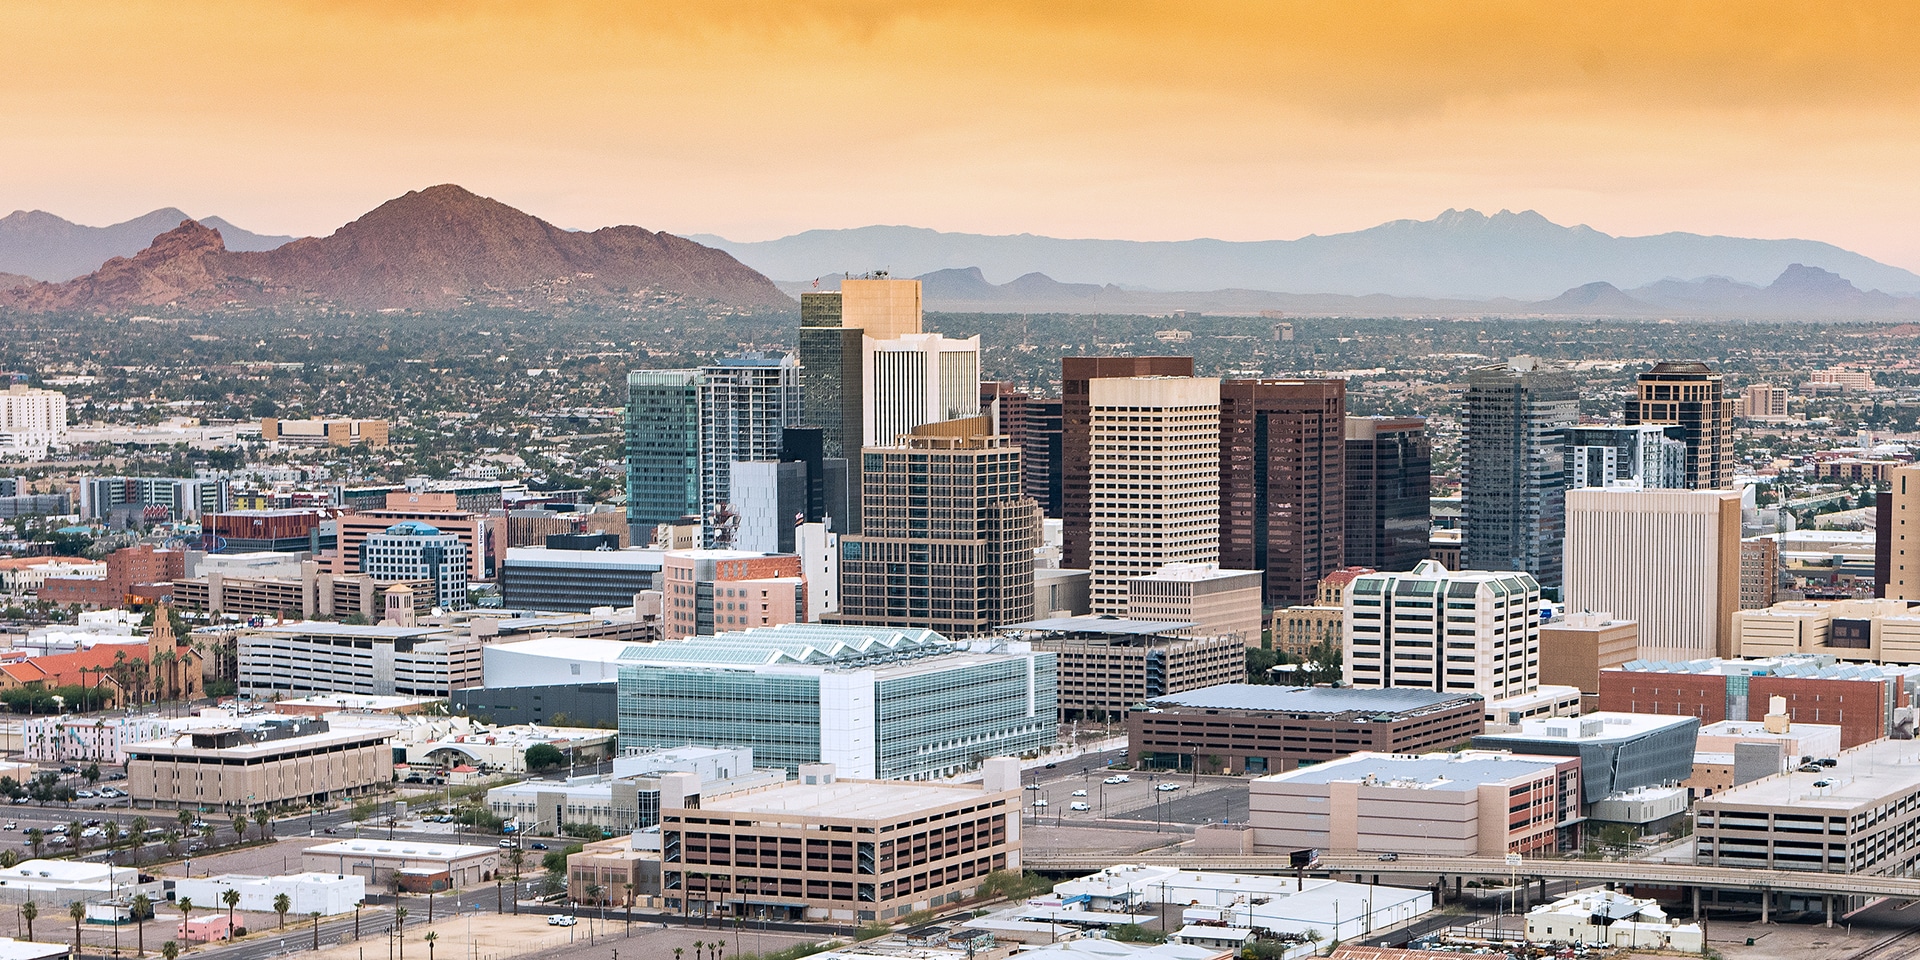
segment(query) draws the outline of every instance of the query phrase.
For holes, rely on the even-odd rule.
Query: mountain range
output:
[[[0,305],[31,311],[95,311],[169,305],[187,308],[329,304],[360,308],[445,309],[474,303],[501,306],[548,305],[666,293],[708,299],[746,308],[792,309],[794,303],[767,279],[725,253],[686,239],[633,226],[614,226],[588,232],[570,231],[455,185],[440,185],[394,198],[326,237],[297,239],[265,250],[235,250],[216,226],[183,218],[132,256],[115,256],[85,275],[62,282],[37,282],[0,289]]]
[[[1036,272],[1066,283],[1164,291],[1256,290],[1358,296],[1379,294],[1419,299],[1540,301],[1590,282],[1607,282],[1625,291],[1673,278],[1718,277],[1753,286],[1767,285],[1792,263],[1821,268],[1865,287],[1897,294],[1920,293],[1920,275],[1826,243],[1790,239],[1768,240],[1680,233],[1635,237],[1613,236],[1586,226],[1560,226],[1532,210],[1485,215],[1473,210],[1449,210],[1430,220],[1398,220],[1355,232],[1288,240],[1233,242],[1207,239],[1155,242],[950,233],[898,225],[810,231],[764,242],[738,242],[698,233],[692,238],[728,252],[766,275],[786,281],[883,269],[897,276],[916,276],[946,269],[980,268],[984,278],[1006,281]]]
[[[167,207],[121,223],[100,227],[83,226],[42,210],[18,210],[0,219],[0,275],[10,274],[42,281],[64,281],[87,274],[114,256],[130,256],[147,246],[156,236],[191,218],[177,208]],[[216,215],[197,221],[220,231],[229,251],[264,251],[290,242],[294,237],[261,235],[236,227]],[[9,278],[0,276],[0,284]]]
[[[1384,295],[1298,294],[1242,289],[1203,291],[1143,291],[1111,285],[1064,283],[1036,271],[1002,284],[992,284],[978,267],[942,270],[920,275],[926,309],[951,312],[1022,313],[1169,313],[1175,311],[1221,314],[1249,314],[1266,311],[1325,316],[1563,316],[1857,319],[1920,319],[1920,299],[1857,289],[1849,280],[1822,268],[1793,263],[1765,286],[1712,277],[1689,281],[1666,279],[1625,291],[1605,281],[1582,284],[1546,300],[1417,298]],[[815,282],[781,282],[791,294],[814,288]],[[819,288],[836,289],[841,275],[830,275],[817,281]]]

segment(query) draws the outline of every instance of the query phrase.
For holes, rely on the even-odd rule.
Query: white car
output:
[[[1081,812],[1088,811],[1091,809],[1089,804],[1085,802],[1075,802],[1070,805],[1070,811]]]
[[[1088,792],[1084,789],[1078,789],[1072,792],[1071,796],[1076,797],[1084,797],[1088,796]]]
[[[105,835],[103,829],[99,827],[90,827],[85,829],[81,833],[81,837],[89,839]]]
[[[1176,791],[1180,789],[1180,785],[1169,782],[1158,784],[1155,789],[1158,791],[1165,792]]]
[[[568,915],[554,914],[548,916],[547,924],[550,926],[571,927],[576,925],[577,921],[575,917]]]
[[[13,831],[18,829],[18,823],[14,821],[7,821],[4,825],[0,825],[0,830]]]
[[[91,799],[97,795],[89,790],[80,790],[75,793],[76,798],[87,799]]]
[[[1126,778],[1118,775],[1105,778],[1104,783],[1110,785],[1114,785],[1128,782]]]
[[[1044,798],[1038,798],[1033,801],[1031,805],[1035,807],[1046,807],[1050,804],[1048,800]]]

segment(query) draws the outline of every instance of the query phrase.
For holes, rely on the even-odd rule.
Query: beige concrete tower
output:
[[[1220,491],[1220,381],[1215,378],[1179,377],[1094,378],[1088,384],[1090,427],[1090,559],[1093,611],[1098,614],[1126,615],[1129,582],[1173,562],[1216,563],[1219,557]]]

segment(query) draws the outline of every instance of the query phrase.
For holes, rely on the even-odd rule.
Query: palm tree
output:
[[[26,925],[26,938],[29,942],[34,940],[33,931],[33,922],[38,916],[37,904],[30,900],[21,905],[21,915]]]
[[[73,919],[75,927],[74,956],[78,957],[80,953],[81,926],[86,914],[85,904],[80,901],[72,901],[69,908],[69,916]]]
[[[163,838],[168,854],[177,856],[180,852],[180,848],[181,834],[177,831],[169,830],[164,833]]]
[[[705,949],[706,945],[704,941],[696,940],[693,944],[696,960],[702,960],[705,955]]]
[[[273,909],[278,915],[278,928],[284,928],[285,918],[292,906],[290,896],[284,892],[276,895],[272,903]]]
[[[109,849],[116,847],[120,836],[120,828],[117,821],[109,820],[103,824],[104,838]]]
[[[398,952],[398,960],[404,960],[404,923],[408,913],[406,907],[398,907],[395,911],[396,924],[395,929],[396,944]]]
[[[145,834],[151,827],[150,821],[145,816],[136,816],[130,823],[128,829],[128,836],[131,845],[136,847],[145,841]]]
[[[263,807],[255,811],[253,818],[260,832],[268,839],[272,839],[271,828],[271,816],[267,809]]]
[[[684,948],[676,947],[673,951],[676,960],[682,960]]]
[[[178,942],[172,940],[168,940],[162,945],[161,952],[164,960],[177,960],[180,954],[180,948]]]
[[[429,949],[429,956],[428,960],[433,960],[434,950],[434,946],[438,938],[437,932],[429,931],[423,938]]]
[[[220,901],[229,908],[229,925],[227,935],[230,942],[234,938],[235,916],[235,909],[241,898],[237,889],[231,887],[221,892]]]
[[[183,833],[190,828],[195,818],[193,812],[183,809],[178,813],[176,818],[180,825],[180,828]]]
[[[38,828],[32,828],[27,831],[27,838],[33,852],[35,858],[39,858],[41,854],[45,836],[43,831]]]
[[[312,920],[313,940],[313,950],[318,951],[320,946],[319,941],[319,922],[322,915],[320,911],[314,911],[309,914]]]
[[[631,927],[631,909],[634,903],[635,885],[631,882],[627,882],[623,884],[625,895],[625,921],[627,934],[630,935]]]
[[[140,894],[135,896],[132,902],[132,910],[136,921],[137,941],[137,956],[144,956],[144,923],[153,915],[153,905],[151,900],[146,894]]]
[[[236,842],[244,842],[246,832],[248,825],[248,820],[245,813],[240,813],[235,816],[232,826],[233,831],[236,836]]]
[[[182,915],[182,928],[186,928],[190,920],[191,909],[195,909],[191,897],[181,897],[176,900],[175,905]],[[191,931],[187,930],[186,935],[190,939],[191,935]]]
[[[85,839],[82,835],[84,828],[80,821],[73,821],[68,824],[68,840],[73,844],[76,855],[84,853]]]
[[[513,876],[516,894],[514,903],[515,907],[514,912],[517,916],[518,910],[518,896],[520,891],[521,869],[525,859],[525,852],[517,846],[509,852],[508,859],[513,869]]]

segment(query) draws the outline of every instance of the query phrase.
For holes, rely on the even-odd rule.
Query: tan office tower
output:
[[[1034,618],[1034,550],[1039,546],[1041,517],[1037,502],[1023,493],[1019,449],[992,431],[985,415],[918,426],[897,445],[869,446],[863,452],[864,533],[841,538],[840,610],[835,623],[931,629],[953,639],[992,635],[1001,626]]]
[[[868,337],[884,340],[922,333],[922,283],[916,279],[890,279],[883,273],[877,273],[870,278],[848,278],[841,282],[841,326],[862,329]]]
[[[1090,567],[1089,544],[1091,528],[1089,474],[1091,460],[1090,443],[1089,383],[1101,378],[1162,376],[1191,377],[1195,371],[1192,357],[1066,357],[1061,359],[1063,392],[1061,403],[1060,515],[1063,519],[1063,568],[1084,569]]]
[[[1902,466],[1891,471],[1889,490],[1878,495],[1890,501],[1889,508],[1879,524],[1877,535],[1881,542],[1877,546],[1876,567],[1884,567],[1880,596],[1889,599],[1920,601],[1920,466]]]
[[[1626,403],[1625,418],[1627,425],[1652,424],[1673,424],[1682,427],[1682,439],[1687,445],[1686,488],[1696,490],[1723,490],[1732,485],[1734,467],[1733,446],[1733,401],[1724,394],[1722,376],[1700,362],[1661,362],[1638,378],[1638,395]]]
[[[1732,491],[1694,491],[1587,488],[1568,491],[1564,568],[1565,609],[1570,613],[1606,611],[1639,624],[1640,658],[1650,660],[1687,660],[1733,656],[1733,616],[1740,606],[1740,495]]]
[[[1220,381],[1215,378],[1175,377],[1125,377],[1088,380],[1091,605],[1095,614],[1126,615],[1129,582],[1175,562],[1217,563],[1219,552]]]

